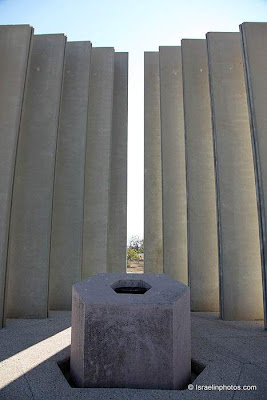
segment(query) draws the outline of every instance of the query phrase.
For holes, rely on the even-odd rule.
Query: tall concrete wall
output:
[[[82,277],[84,279],[96,273],[107,271],[107,241],[109,217],[109,199],[110,177],[110,153],[111,147],[112,125],[113,93],[114,71],[114,48],[92,48],[91,71],[88,116],[88,126],[86,150],[85,181],[84,214]]]
[[[19,26],[0,26],[0,126],[0,195],[1,199],[0,206],[0,329],[3,325],[4,313],[4,303],[6,278],[7,248],[12,191],[18,135],[20,124],[22,104],[28,64],[28,60],[31,49],[31,41],[33,30],[30,26],[24,25]]]
[[[23,106],[14,182],[8,255],[8,270],[7,317],[40,318],[47,316],[48,306],[48,282],[51,224],[54,172],[57,136],[65,46],[65,35],[34,35],[29,74]]]
[[[0,153],[0,183],[2,198],[0,210],[0,319],[2,324],[4,307],[7,316],[28,318],[47,317],[48,305],[56,310],[70,308],[70,289],[72,283],[101,271],[123,270],[125,266],[126,224],[126,194],[127,100],[128,58],[126,53],[115,54],[113,48],[94,48],[91,59],[89,42],[68,44],[63,93],[61,98],[65,50],[65,35],[40,35],[31,40],[32,28],[26,25],[0,27]],[[145,230],[146,272],[164,272],[187,284],[187,249],[189,254],[192,308],[202,310],[217,309],[216,256],[216,223],[213,163],[214,157],[217,197],[221,316],[225,319],[257,319],[263,316],[260,262],[260,235],[261,240],[264,288],[266,292],[265,239],[266,234],[264,162],[265,150],[265,56],[262,51],[266,46],[266,24],[243,24],[241,28],[253,143],[252,149],[240,40],[239,34],[210,33],[207,40],[212,111],[214,156],[212,151],[210,114],[205,41],[183,40],[183,77],[181,63],[181,49],[177,47],[161,47],[159,53],[145,53]],[[254,167],[256,171],[257,192],[261,222],[259,234]],[[186,180],[185,155],[186,153],[188,209],[186,202]],[[187,243],[187,210],[189,248]]]
[[[183,94],[182,74],[181,47],[160,47],[159,55],[160,65],[160,98],[161,120],[162,160],[162,170],[163,194],[162,198],[163,212],[163,269],[165,273],[178,280],[186,284],[188,283],[187,246],[187,217],[186,194],[185,150],[184,129]]]
[[[163,273],[162,225],[162,185],[161,162],[161,137],[160,114],[160,94],[159,71],[159,52],[146,52],[144,58],[144,83],[145,87],[144,98],[144,156],[144,227],[144,268],[146,273]]]
[[[67,42],[64,34],[32,36],[33,30],[29,25],[13,26],[0,26],[0,151],[1,155],[0,170],[1,203],[0,210],[0,329],[4,322],[4,317],[35,318],[47,317],[48,309],[63,310],[70,309],[72,284],[97,272],[106,271],[126,271],[127,221],[127,145],[128,123],[128,53],[114,53],[114,48],[91,48],[91,42]]]
[[[262,318],[262,296],[260,251],[255,183],[247,102],[239,33],[208,33],[207,38],[212,107],[213,128],[215,147],[217,198],[220,248],[219,252],[220,274],[220,301],[222,318],[227,320],[258,319]]]
[[[252,137],[253,141],[255,169],[256,173],[258,189],[258,201],[260,220],[260,232],[262,256],[262,270],[264,303],[265,327],[267,329],[267,240],[267,216],[266,212],[267,188],[267,115],[266,111],[267,103],[267,82],[266,78],[267,62],[267,23],[242,23],[241,29],[243,44],[246,78],[246,83],[249,105]]]
[[[87,112],[88,108],[91,47],[91,42],[68,42],[66,46],[66,56],[61,108],[56,163],[53,208],[50,265],[49,288],[49,309],[62,310],[71,309],[71,303],[72,285],[81,280],[82,247],[83,211],[85,152],[87,129]]]
[[[183,85],[184,99],[185,131],[186,164],[187,176],[187,199],[188,221],[188,252],[189,280],[191,296],[191,307],[193,311],[219,311],[219,280],[216,200],[213,145],[210,98],[207,55],[206,40],[182,40]]]
[[[128,125],[128,53],[115,53],[114,64],[114,80],[113,103],[112,133],[111,144],[110,184],[109,205],[108,247],[107,263],[107,272],[126,272],[126,266],[127,230],[127,147]]]

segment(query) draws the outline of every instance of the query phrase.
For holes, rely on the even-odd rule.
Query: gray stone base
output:
[[[217,313],[192,313],[192,357],[196,362],[204,364],[205,368],[192,384],[197,385],[257,385],[257,391],[237,391],[227,390],[223,391],[171,390],[113,389],[77,389],[70,386],[61,371],[57,363],[70,356],[70,312],[52,312],[49,319],[41,320],[7,320],[7,327],[0,331],[0,400],[55,399],[81,400],[85,399],[96,400],[142,400],[219,399],[246,399],[250,400],[259,399],[265,400],[267,389],[267,333],[263,328],[263,321],[247,322],[229,322],[220,320]]]

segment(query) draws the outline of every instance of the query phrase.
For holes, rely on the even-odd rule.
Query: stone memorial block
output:
[[[189,383],[191,372],[191,342],[190,319],[190,289],[185,285],[163,274],[129,274],[116,273],[112,274],[100,274],[73,285],[71,357],[70,363],[71,377],[78,387],[90,387],[168,389],[180,389]]]

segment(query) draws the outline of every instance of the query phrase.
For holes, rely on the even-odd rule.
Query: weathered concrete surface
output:
[[[187,238],[187,220],[186,187],[185,152],[184,127],[183,93],[182,76],[181,47],[160,47],[159,55],[160,65],[160,96],[161,118],[162,160],[162,170],[163,194],[162,198],[163,206],[163,271],[178,281],[188,284]]]
[[[267,115],[266,111],[267,103],[267,82],[266,78],[267,58],[267,23],[242,23],[241,30],[243,41],[243,45],[245,66],[247,91],[250,114],[251,130],[253,141],[255,170],[257,179],[257,188],[259,212],[260,216],[261,229],[260,233],[262,254],[262,269],[263,285],[264,303],[265,325],[267,330],[267,250],[266,246],[267,228],[267,217],[265,204],[267,197],[267,162],[266,158],[267,152]]]
[[[17,26],[1,26],[0,29],[0,130],[0,167],[1,171],[0,178],[0,196],[1,200],[0,205],[0,329],[3,325],[4,313],[4,304],[6,277],[7,251],[7,246],[9,226],[11,201],[17,144],[18,133],[20,124],[21,112],[25,83],[33,29],[27,25],[21,25]]]
[[[113,104],[112,132],[111,147],[110,187],[109,202],[109,215],[108,238],[108,264],[107,268],[108,272],[126,272],[126,266],[127,230],[127,147],[128,125],[128,53],[115,53],[114,64],[114,81]]]
[[[191,298],[191,310],[196,311],[219,311],[219,278],[217,224],[215,180],[213,144],[208,69],[206,40],[193,40],[187,39],[182,41],[183,84],[184,102],[187,187],[188,236],[188,263]]]
[[[248,111],[239,33],[208,33],[207,37],[212,106],[213,129],[215,145],[217,199],[219,232],[220,295],[221,317],[227,320],[238,320],[261,319],[263,315],[260,250],[256,194]]]
[[[56,35],[34,35],[32,52],[29,69],[29,78],[27,84],[23,106],[22,116],[16,163],[12,204],[8,256],[8,271],[7,316],[25,318],[47,317],[48,297],[48,280],[53,190],[56,148],[59,114],[65,45],[66,37],[62,34]]]
[[[73,286],[72,323],[71,353],[70,366],[71,377],[78,387],[91,387],[169,389],[182,389],[189,383],[191,375],[191,335],[190,312],[190,291],[188,287],[163,274],[144,274],[140,277],[136,274],[118,273],[114,274],[99,274]],[[142,294],[119,293],[115,291],[121,288],[131,290],[135,288],[148,290]]]
[[[160,114],[160,94],[159,71],[159,52],[145,52],[144,57],[144,151],[144,241],[145,245],[144,252],[144,268],[146,273],[163,273],[163,268],[162,215],[162,184],[161,161],[161,137]]]
[[[219,319],[217,313],[192,313],[192,357],[194,361],[205,366],[204,371],[193,381],[193,385],[257,385],[257,391],[233,390],[215,390],[211,391],[203,390],[162,390],[118,389],[72,388],[65,379],[56,362],[61,361],[70,355],[71,330],[70,325],[70,312],[52,312],[48,319],[38,320],[7,320],[7,328],[0,331],[0,372],[1,376],[0,389],[0,399],[28,400],[59,399],[66,398],[72,400],[90,399],[95,400],[109,399],[114,400],[178,400],[182,399],[189,400],[193,398],[202,400],[213,399],[229,399],[235,398],[242,399],[265,400],[267,388],[267,335],[263,328],[263,321],[251,322],[226,322]]]
[[[55,310],[71,310],[72,285],[81,280],[82,246],[83,211],[84,185],[85,153],[87,129],[87,115],[89,95],[89,85],[91,50],[91,42],[67,42],[66,47],[66,55],[62,97],[56,161],[53,207],[50,266],[49,283],[49,308]]]
[[[93,48],[92,52],[88,118],[88,124],[86,154],[85,179],[84,210],[83,245],[82,279],[86,278],[96,273],[107,271],[107,242],[109,215],[110,159],[112,127],[113,92],[114,72],[114,48]]]

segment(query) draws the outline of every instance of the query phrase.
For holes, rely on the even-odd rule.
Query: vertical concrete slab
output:
[[[114,80],[113,103],[112,131],[111,146],[110,183],[109,208],[108,243],[108,257],[107,261],[108,265],[107,272],[126,272],[127,227],[127,146],[128,124],[128,53],[115,53],[114,64]]]
[[[163,273],[163,267],[162,216],[162,180],[161,157],[161,137],[160,114],[160,93],[159,70],[159,52],[145,52],[144,57],[144,268],[146,273]]]
[[[265,327],[267,330],[267,243],[266,239],[267,235],[267,216],[266,212],[267,188],[267,162],[266,158],[267,152],[267,115],[266,111],[267,103],[267,81],[266,77],[267,59],[267,23],[242,23],[241,28],[245,66],[246,84],[250,114],[251,130],[253,142],[255,171],[256,171],[257,183],[258,204],[260,219],[260,232],[262,256],[262,270],[265,320]]]
[[[263,317],[260,248],[255,183],[247,101],[239,33],[208,33],[207,37],[211,95],[214,142],[215,146],[217,199],[219,235],[220,296],[221,315],[224,320],[248,320],[259,319]]]
[[[49,286],[49,308],[56,310],[71,310],[72,285],[81,280],[82,246],[83,212],[84,184],[85,155],[87,128],[87,116],[89,96],[89,86],[91,51],[91,42],[68,42],[66,45],[65,66],[58,138],[54,190],[52,225]]]
[[[48,301],[48,282],[52,205],[55,159],[62,80],[65,45],[65,37],[62,33],[57,35],[34,35],[32,53],[29,68],[29,78],[27,84],[23,106],[20,134],[19,138],[15,173],[11,215],[8,260],[9,277],[8,281],[7,312],[7,317],[30,318],[40,318],[47,317]]]
[[[33,30],[29,25],[19,25],[17,26],[0,26],[0,126],[0,167],[1,171],[0,178],[0,279],[0,329],[3,325],[4,313],[4,304],[6,277],[7,249],[10,215],[11,200],[18,135],[20,123],[23,98],[29,55],[31,47],[31,41]]]
[[[219,279],[216,198],[212,128],[207,53],[206,40],[193,40],[187,39],[182,41],[183,86],[184,100],[185,134],[187,189],[188,233],[188,263],[191,298],[191,310],[196,311],[219,311]]]
[[[93,48],[92,52],[89,103],[88,116],[88,124],[86,154],[85,179],[84,208],[83,247],[82,278],[84,279],[97,273],[107,271],[107,243],[109,216],[109,197],[110,175],[110,159],[112,127],[113,92],[114,72],[114,48]]]
[[[160,96],[161,118],[162,158],[163,206],[163,258],[164,272],[180,282],[187,284],[188,280],[187,243],[187,220],[186,187],[185,152],[184,127],[183,93],[182,76],[181,47],[160,47],[159,55],[160,63]]]

